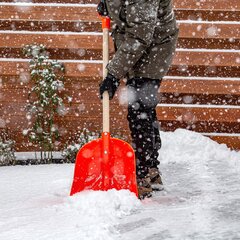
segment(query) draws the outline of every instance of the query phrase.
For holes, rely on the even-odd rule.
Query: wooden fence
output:
[[[17,143],[17,151],[30,151],[34,149],[23,134],[23,130],[29,127],[31,123],[27,120],[25,109],[28,91],[30,87],[28,61],[22,53],[22,45],[37,43],[46,45],[50,58],[57,59],[63,62],[66,68],[66,93],[73,96],[73,103],[69,108],[66,115],[57,119],[57,123],[61,136],[59,148],[79,129],[86,127],[92,131],[101,131],[101,104],[98,97],[98,84],[101,79],[101,68],[102,47],[101,24],[96,11],[96,4],[99,0],[34,0],[29,3],[8,0],[0,2],[0,130],[8,129]],[[180,30],[178,45],[173,64],[168,74],[164,79],[160,91],[160,100],[157,111],[162,131],[172,131],[180,127],[199,132],[221,143],[225,143],[232,148],[240,149],[240,21],[240,0],[174,0],[174,6]],[[126,107],[120,104],[116,97],[111,103],[111,125],[113,134],[129,134],[126,118]],[[111,43],[111,53],[113,48]]]

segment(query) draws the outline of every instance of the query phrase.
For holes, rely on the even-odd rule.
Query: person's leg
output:
[[[141,179],[146,177],[149,173],[149,168],[157,168],[159,163],[158,158],[158,151],[161,146],[161,141],[159,133],[159,124],[157,118],[156,112],[156,108],[158,101],[157,94],[159,86],[161,81],[157,79],[137,78],[131,79],[127,82],[129,93],[128,118],[132,139],[132,144],[135,151],[136,158],[137,164],[137,177]]]

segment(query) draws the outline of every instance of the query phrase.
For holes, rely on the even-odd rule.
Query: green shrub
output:
[[[71,98],[67,96],[63,97],[62,91],[64,90],[64,66],[56,60],[49,59],[48,54],[43,45],[28,45],[24,47],[24,52],[27,57],[31,58],[30,63],[30,70],[31,78],[30,82],[33,86],[29,93],[27,108],[27,119],[31,120],[32,124],[32,127],[24,130],[24,134],[28,137],[29,141],[35,146],[37,146],[41,153],[41,161],[47,162],[51,162],[53,158],[52,153],[55,149],[55,142],[58,140],[59,136],[58,128],[55,123],[56,116],[62,116],[66,114],[67,110],[63,102],[64,98],[66,97],[70,103]]]
[[[2,133],[0,136],[0,166],[14,165],[15,163],[15,154],[14,156],[15,149],[14,151],[15,142],[13,140],[9,139],[8,135],[6,133]]]

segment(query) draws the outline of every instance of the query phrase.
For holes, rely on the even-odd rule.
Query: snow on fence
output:
[[[22,132],[32,123],[27,121],[25,107],[30,87],[28,61],[22,52],[23,45],[36,43],[46,45],[51,58],[63,62],[66,68],[66,93],[73,97],[72,105],[68,107],[66,114],[58,118],[57,122],[61,137],[60,150],[63,143],[78,130],[86,127],[93,131],[101,131],[101,104],[98,98],[98,83],[101,79],[101,47],[102,41],[100,20],[96,12],[96,4],[99,0],[52,0],[14,1],[0,1],[0,130],[8,129],[12,137],[17,143],[17,151],[30,151],[34,149]],[[172,131],[180,127],[203,133],[221,143],[225,143],[232,148],[240,149],[240,86],[240,0],[208,0],[204,1],[188,0],[174,0],[175,11],[180,29],[179,41],[173,64],[167,76],[163,81],[159,95],[160,101],[157,112],[163,131]],[[112,132],[119,135],[128,134],[126,118],[126,106],[119,104],[117,97],[112,103]],[[113,47],[111,42],[111,54],[113,54]],[[124,85],[117,94],[120,95]]]

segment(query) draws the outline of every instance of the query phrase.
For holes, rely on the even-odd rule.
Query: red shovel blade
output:
[[[103,137],[99,139],[91,141],[82,147],[79,151],[76,158],[75,167],[74,177],[73,181],[70,196],[78,192],[85,190],[102,190],[104,191],[115,188],[116,190],[127,189],[134,193],[138,196],[137,184],[136,179],[136,172],[135,157],[134,152],[131,146],[127,143],[119,139],[109,137],[111,136],[107,133],[102,135]],[[106,140],[109,145],[107,148],[109,152],[106,149]]]

